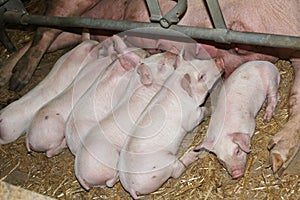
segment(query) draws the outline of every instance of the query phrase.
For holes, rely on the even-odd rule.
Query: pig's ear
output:
[[[138,63],[142,60],[142,57],[137,54],[133,51],[129,51],[121,55],[119,55],[119,61],[122,67],[127,71],[129,71],[135,68]]]
[[[174,69],[178,68],[182,63],[184,58],[183,59],[184,53],[184,49],[182,49],[179,54],[178,54],[174,65]]]
[[[150,69],[147,65],[143,63],[144,64],[139,65],[139,68],[138,66],[137,72],[140,76],[140,80],[142,84],[147,86],[152,84],[153,80],[153,78],[152,73]]]
[[[190,96],[192,97],[191,86],[190,88],[191,79],[189,74],[187,72],[182,79],[181,82],[181,86],[189,95]]]
[[[124,53],[125,49],[127,49],[127,46],[123,40],[123,39],[116,35],[114,35],[112,36],[113,40],[114,48],[116,52],[120,54]]]
[[[238,145],[242,151],[247,152],[245,153],[250,153],[251,149],[250,148],[250,138],[249,134],[246,134],[237,132],[235,133],[231,133],[230,135],[232,138],[232,142]]]
[[[208,151],[212,152],[213,150],[213,143],[214,143],[213,139],[209,138],[205,138],[202,142],[201,144],[194,148],[194,151],[198,151],[202,149],[206,149]]]
[[[167,50],[170,52],[175,54],[180,55],[181,53],[178,48],[177,48],[174,46],[172,46],[170,50]]]

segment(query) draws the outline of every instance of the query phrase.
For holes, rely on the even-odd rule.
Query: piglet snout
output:
[[[243,177],[244,175],[244,170],[240,169],[234,169],[233,171],[232,169],[231,175],[233,179],[237,179]]]

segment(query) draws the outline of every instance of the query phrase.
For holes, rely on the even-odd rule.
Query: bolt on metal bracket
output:
[[[157,0],[145,0],[147,1],[147,5],[150,12],[150,20],[153,22],[159,22],[162,27],[164,28],[168,28],[173,24],[179,23],[180,19],[187,9],[187,0],[178,0],[178,1],[175,7],[170,10],[165,16],[162,16],[161,10],[159,4]]]

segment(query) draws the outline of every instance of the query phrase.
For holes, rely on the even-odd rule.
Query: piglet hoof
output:
[[[118,174],[113,177],[113,178],[106,181],[106,186],[109,187],[113,187],[116,183],[116,181],[117,183],[119,179],[119,175]]]
[[[64,138],[61,143],[62,144],[60,144],[56,147],[50,149],[46,151],[46,155],[49,159],[50,158],[61,153],[67,146],[66,143],[66,139]]]
[[[272,118],[272,117],[274,114],[274,112],[273,111],[269,111],[269,113],[267,110],[264,116],[264,120],[268,122],[270,122]]]
[[[129,191],[131,195],[133,198],[133,199],[137,199],[140,197],[137,197],[141,194],[133,189],[129,189],[131,190]]]
[[[46,152],[46,157],[50,158],[55,156],[56,155],[57,155],[63,151],[63,149],[61,148],[57,148],[55,149],[51,149],[47,151]]]
[[[31,148],[32,148],[30,143],[28,137],[26,137],[26,141],[25,145],[26,143],[26,148],[28,153],[31,153]]]
[[[265,111],[264,118],[265,121],[270,122],[275,113],[275,109],[276,103],[274,103],[270,102],[267,106]]]
[[[90,189],[90,186],[89,185],[86,181],[85,179],[81,178],[81,176],[77,177],[77,178],[81,186],[87,191],[91,190]]]
[[[190,151],[183,155],[183,156],[180,160],[181,164],[182,163],[185,168],[195,161],[198,160],[199,152],[195,151],[196,150],[192,150]]]

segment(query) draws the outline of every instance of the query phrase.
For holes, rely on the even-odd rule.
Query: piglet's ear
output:
[[[150,69],[147,65],[143,63],[144,64],[142,64],[138,67],[137,72],[140,76],[140,80],[142,84],[147,86],[152,84],[153,80],[153,78],[152,73]]]
[[[250,138],[249,134],[247,134],[237,132],[235,133],[230,134],[231,138],[232,136],[232,142],[238,145],[242,151],[247,152],[245,153],[250,153],[251,149],[250,148]]]
[[[177,48],[174,46],[172,46],[170,50],[168,50],[169,52],[179,55],[177,54],[181,54],[181,53],[178,48]]]
[[[180,53],[179,52],[179,56],[178,54],[174,65],[174,69],[177,69],[181,64],[182,66],[183,61],[183,57],[184,51],[183,48]]]
[[[129,71],[135,68],[138,63],[144,58],[140,56],[133,51],[129,51],[123,54],[119,55],[119,61],[122,67],[127,71]]]
[[[190,96],[192,97],[191,86],[190,88],[191,79],[189,74],[187,72],[182,79],[181,82],[181,86],[189,95]]]
[[[201,144],[194,148],[194,151],[198,151],[202,149],[206,149],[208,151],[212,152],[213,150],[213,143],[214,143],[213,139],[209,138],[205,138],[202,142]]]
[[[129,71],[135,68],[135,66],[139,63],[143,56],[140,56],[136,53],[135,53],[133,49],[128,48],[123,39],[116,35],[114,35],[113,38],[114,47],[115,51],[119,54],[119,62],[120,62],[122,67],[127,71]],[[137,50],[139,49],[134,49]]]
[[[127,46],[123,40],[123,39],[116,35],[114,35],[112,36],[113,40],[114,47],[116,52],[120,54],[124,53],[124,52],[127,48]]]

